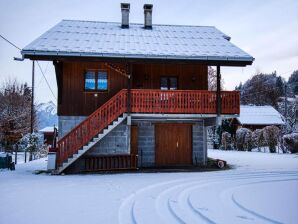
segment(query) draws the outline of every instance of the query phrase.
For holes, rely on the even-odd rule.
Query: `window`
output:
[[[99,73],[98,71],[98,75],[97,86],[98,90],[107,90],[108,88],[108,84],[107,73],[105,72],[100,71]]]
[[[96,91],[96,90],[100,91],[104,91],[108,90],[108,76],[106,71],[87,71],[85,74],[85,90],[88,91]]]
[[[160,84],[161,84],[160,87],[161,90],[177,90],[178,86],[177,81],[177,77],[161,77]]]
[[[94,90],[96,89],[95,82],[95,72],[93,71],[88,71],[85,75],[85,90]]]

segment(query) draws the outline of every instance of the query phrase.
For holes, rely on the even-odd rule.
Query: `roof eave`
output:
[[[209,65],[242,66],[251,65],[255,59],[252,57],[229,57],[221,56],[223,57],[217,56],[187,56],[165,55],[156,55],[134,54],[118,54],[104,53],[68,52],[41,51],[27,50],[22,50],[21,53],[23,56],[25,58],[33,60],[60,60],[61,58],[70,59],[78,58],[82,59],[103,60],[127,59],[128,60],[155,60],[178,61],[194,61],[207,63]]]

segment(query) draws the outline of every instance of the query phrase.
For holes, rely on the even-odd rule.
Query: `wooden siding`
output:
[[[89,115],[122,89],[127,88],[128,84],[127,78],[116,71],[106,66],[104,62],[91,62],[69,61],[63,61],[63,78],[57,81],[64,82],[58,84],[59,99],[62,99],[58,103],[58,116],[87,116]],[[178,89],[185,90],[207,90],[208,86],[207,77],[208,70],[206,65],[192,64],[163,64],[159,63],[151,64],[147,63],[143,64],[137,63],[131,65],[132,77],[132,88],[151,89],[160,89],[160,76],[175,76],[178,80]],[[106,70],[108,74],[108,91],[96,91],[92,92],[84,90],[84,74],[87,69]],[[117,65],[122,68],[125,68],[125,64],[118,63]]]
[[[137,89],[160,89],[160,77],[177,77],[178,85],[179,90],[208,90],[208,83],[207,76],[208,70],[207,66],[202,65],[190,64],[133,64],[133,81],[132,88]]]
[[[113,70],[104,65],[104,63],[84,62],[63,62],[63,82],[62,99],[60,104],[58,104],[58,115],[79,116],[88,116],[107,101],[118,92],[122,89],[127,87],[127,78]],[[84,91],[84,74],[87,69],[106,70],[108,74],[108,91]],[[94,95],[96,92],[97,96]]]

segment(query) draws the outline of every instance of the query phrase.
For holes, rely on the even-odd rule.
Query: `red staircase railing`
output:
[[[74,154],[78,152],[78,150],[90,141],[95,135],[99,133],[112,122],[123,113],[127,110],[127,97],[126,90],[121,90],[114,96],[108,101],[100,107],[83,121],[66,135],[58,141],[57,164],[59,166],[67,159]]]
[[[135,89],[131,89],[131,112],[136,113],[165,113],[208,114],[216,114],[216,92],[204,90],[167,90]],[[66,135],[58,141],[57,162],[59,167],[63,162],[78,151],[82,147],[86,144],[95,136],[122,114],[127,111],[127,90],[123,89],[94,112]],[[222,114],[240,114],[240,93],[237,91],[221,91],[222,105]]]

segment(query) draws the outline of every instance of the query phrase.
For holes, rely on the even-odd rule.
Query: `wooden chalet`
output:
[[[25,59],[53,61],[56,73],[58,92],[59,140],[57,144],[57,156],[56,173],[108,170],[133,169],[148,167],[170,167],[200,165],[206,164],[207,156],[206,127],[216,123],[216,118],[232,118],[239,115],[240,105],[240,96],[238,91],[220,91],[220,66],[250,66],[255,59],[231,43],[229,37],[214,27],[207,26],[158,25],[152,24],[152,5],[144,5],[144,24],[129,23],[130,4],[121,4],[122,23],[86,21],[63,20],[23,49],[22,54]],[[208,66],[217,66],[218,91],[208,91]]]
[[[267,126],[276,126],[280,128],[281,128],[286,125],[284,117],[275,109],[271,106],[267,105],[267,106],[244,105],[243,105],[240,105],[240,114],[238,117],[234,118],[233,119],[232,123],[238,128],[240,127],[247,128],[253,131],[257,129],[261,129]]]

